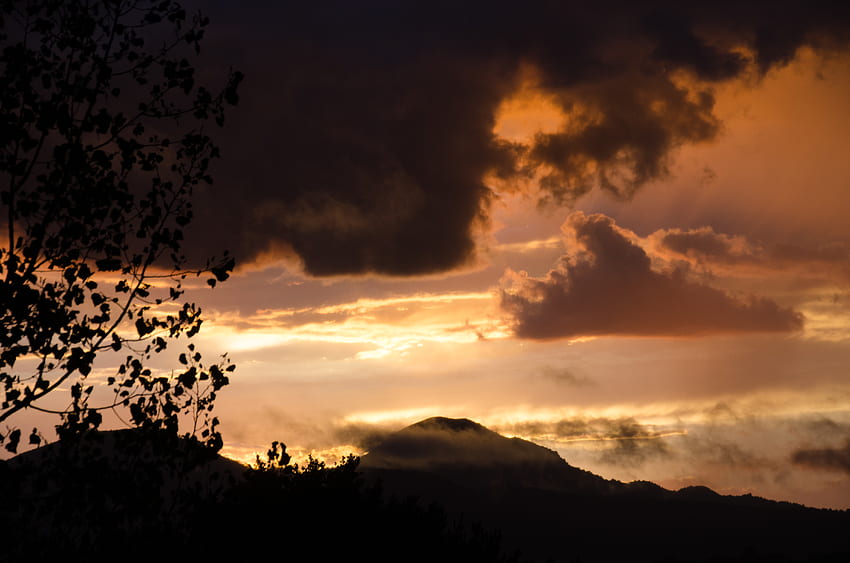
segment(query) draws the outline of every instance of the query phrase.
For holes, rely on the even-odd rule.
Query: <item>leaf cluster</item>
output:
[[[201,326],[201,309],[184,300],[186,276],[209,275],[210,284],[227,279],[236,262],[227,255],[192,268],[180,248],[193,214],[191,196],[200,185],[211,183],[210,164],[220,154],[207,130],[209,122],[221,127],[226,106],[236,104],[242,74],[231,70],[217,91],[198,84],[191,58],[198,53],[208,20],[171,0],[22,0],[0,2],[0,264],[0,424],[0,440],[8,451],[16,451],[22,434],[6,420],[27,408],[60,414],[59,435],[78,434],[100,426],[103,409],[121,410],[132,425],[176,428],[179,415],[189,415],[213,446],[220,440],[208,411],[233,366],[226,361],[205,367],[194,348],[180,357],[185,370],[167,376],[148,367],[152,356],[163,352],[174,339],[196,335]],[[117,368],[104,382],[88,383],[97,366],[95,359],[110,355]],[[111,398],[94,405],[91,398],[104,386],[112,389]],[[68,392],[67,403],[58,406],[47,399],[58,391]]]

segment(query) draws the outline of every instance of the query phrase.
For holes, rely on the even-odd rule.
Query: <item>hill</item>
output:
[[[724,496],[702,486],[670,491],[648,482],[621,483],[572,466],[551,450],[518,438],[506,438],[468,419],[431,418],[392,434],[361,458],[330,468],[315,460],[303,467],[270,465],[253,471],[173,435],[132,431],[96,433],[77,443],[57,443],[0,463],[0,529],[6,530],[0,560],[44,560],[81,555],[88,560],[151,560],[150,553],[165,553],[166,559],[244,557],[246,547],[280,543],[284,551],[313,550],[319,561],[349,558],[359,549],[372,561],[544,562],[586,563],[631,562],[850,562],[850,513],[809,508],[750,496]],[[145,551],[127,548],[145,544]]]
[[[503,545],[535,560],[596,562],[619,561],[850,561],[849,512],[822,510],[750,496],[723,496],[703,486],[671,491],[647,482],[624,483],[606,479],[570,465],[555,452],[519,438],[506,438],[470,420],[439,418],[425,419],[390,436],[362,458],[361,468],[369,480],[381,482],[386,492],[403,497],[416,496],[424,503],[439,502],[454,516],[475,520],[502,531]]]

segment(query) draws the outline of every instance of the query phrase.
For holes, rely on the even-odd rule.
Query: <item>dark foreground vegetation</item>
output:
[[[0,463],[0,524],[3,534],[0,561],[76,560],[81,561],[170,561],[221,560],[222,555],[236,561],[282,560],[305,553],[314,561],[345,561],[360,553],[371,561],[517,561],[501,552],[498,534],[451,518],[438,506],[385,497],[377,485],[366,483],[358,469],[359,458],[351,457],[332,467],[312,458],[305,466],[290,464],[284,450],[275,444],[266,459],[249,468],[217,456],[199,444],[159,432],[122,431],[94,433],[74,443],[58,443]]]
[[[787,502],[777,502],[749,495],[723,496],[705,487],[687,487],[675,492],[646,481],[627,483],[606,479],[570,465],[554,451],[518,438],[506,438],[472,421],[437,417],[420,422],[387,437],[364,457],[362,466],[371,479],[380,479],[385,490],[398,495],[415,494],[441,503],[450,514],[464,514],[467,518],[501,530],[504,550],[520,550],[526,560],[592,563],[609,562],[685,562],[764,563],[850,561],[850,511],[819,510]]]
[[[722,496],[702,486],[670,491],[647,482],[622,484],[573,467],[551,451],[520,439],[508,439],[466,420],[430,419],[390,436],[362,459],[351,456],[332,467],[312,458],[304,465],[291,464],[283,446],[276,443],[251,469],[216,455],[200,443],[160,431],[99,432],[34,450],[0,465],[0,528],[4,531],[0,561],[80,560],[185,561],[230,559],[244,561],[302,558],[318,561],[597,562],[720,562],[729,563],[850,561],[850,512],[815,509],[748,496]]]

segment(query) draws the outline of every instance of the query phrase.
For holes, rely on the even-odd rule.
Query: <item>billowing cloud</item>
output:
[[[569,251],[545,277],[537,278],[508,270],[500,294],[502,308],[512,317],[516,334],[522,338],[545,339],[606,335],[678,336],[714,333],[792,331],[802,328],[803,320],[801,315],[770,300],[753,296],[740,299],[695,280],[687,269],[655,270],[649,255],[635,240],[636,235],[617,226],[612,219],[600,214],[588,216],[576,211],[569,217],[563,228]]]
[[[668,155],[672,149],[685,143],[711,140],[717,133],[719,125],[712,113],[714,98],[707,89],[695,94],[684,87],[678,86],[665,77],[624,74],[599,83],[572,88],[560,94],[560,103],[568,111],[568,124],[563,131],[538,135],[530,148],[528,158],[533,168],[541,168],[546,171],[540,183],[547,197],[569,203],[597,186],[619,196],[628,196],[647,182],[668,175]]]
[[[850,439],[848,439],[843,446],[839,447],[814,448],[810,449],[803,448],[795,451],[792,455],[792,461],[796,464],[815,469],[841,471],[850,475]]]
[[[801,46],[842,49],[847,41],[848,6],[836,2],[823,9],[801,2],[785,2],[766,11],[759,3],[732,4],[531,2],[521,5],[500,1],[462,3],[283,3],[264,7],[261,19],[254,10],[222,3],[207,6],[214,24],[207,36],[204,75],[226,63],[246,72],[240,106],[229,115],[226,136],[220,139],[224,159],[215,169],[216,187],[197,196],[195,236],[187,242],[197,256],[210,255],[228,247],[243,262],[284,255],[299,260],[307,273],[319,276],[372,273],[407,276],[451,270],[475,260],[477,236],[488,223],[493,192],[484,182],[485,176],[501,178],[509,190],[515,177],[541,177],[544,198],[568,202],[597,186],[623,196],[668,173],[671,151],[682,145],[714,139],[721,127],[713,110],[713,84],[767,71],[790,60]],[[520,141],[508,141],[493,133],[501,104],[519,91],[530,67],[537,78],[533,87],[550,95],[566,118],[561,128]]]

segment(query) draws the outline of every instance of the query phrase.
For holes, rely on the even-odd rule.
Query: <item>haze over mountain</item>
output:
[[[358,478],[356,462],[330,471],[285,468],[245,473],[236,463],[218,456],[187,457],[188,442],[130,431],[105,433],[72,450],[64,451],[61,441],[0,464],[2,487],[14,486],[14,475],[24,478],[0,500],[0,520],[13,527],[29,522],[25,545],[51,545],[58,537],[67,543],[69,530],[76,530],[83,543],[105,541],[85,534],[122,532],[100,547],[106,553],[119,548],[121,539],[166,530],[165,543],[184,536],[199,541],[212,523],[228,532],[205,547],[232,552],[279,535],[290,543],[296,538],[311,546],[335,537],[341,544],[326,550],[343,553],[342,545],[359,542],[369,546],[373,561],[466,561],[641,562],[830,562],[850,560],[850,512],[818,509],[746,495],[725,497],[706,487],[686,487],[675,492],[645,481],[622,483],[572,466],[553,451],[525,440],[502,436],[471,420],[433,417],[382,438],[361,460]],[[494,530],[501,535],[501,544],[493,542]],[[410,554],[412,545],[421,545],[420,553]]]
[[[420,498],[425,503],[437,501],[451,512],[502,530],[505,546],[535,560],[581,561],[850,561],[850,541],[846,538],[850,523],[849,512],[814,509],[786,502],[775,502],[750,495],[722,496],[706,487],[694,486],[672,491],[648,482],[624,483],[604,478],[570,465],[553,451],[521,439],[504,437],[470,420],[435,417],[421,421],[389,436],[362,458],[361,467],[370,480],[379,480],[387,493]]]
[[[556,452],[519,438],[507,438],[471,420],[432,417],[405,428],[387,438],[362,458],[361,466],[364,470],[376,472],[408,471],[432,474],[464,486],[485,487],[521,487],[568,492],[606,493],[622,487],[621,483],[604,479],[589,472],[570,466]]]

